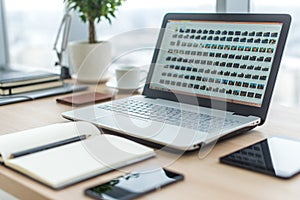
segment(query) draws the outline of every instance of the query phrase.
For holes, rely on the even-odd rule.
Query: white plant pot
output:
[[[74,69],[75,75],[78,81],[90,83],[96,83],[106,81],[108,77],[107,73],[108,71],[108,67],[111,61],[111,44],[106,41],[102,41],[98,43],[92,44],[87,43],[89,42],[80,42],[72,42],[69,44],[70,62]]]

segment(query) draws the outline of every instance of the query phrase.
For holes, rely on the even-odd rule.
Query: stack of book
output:
[[[44,89],[48,89],[63,86],[64,83],[61,79],[59,74],[52,73],[39,71],[34,71],[36,72],[31,72],[28,74],[24,74],[20,76],[20,74],[19,73],[15,74],[12,73],[5,77],[1,77],[0,80],[0,95],[11,95],[18,94],[26,92],[30,92]]]

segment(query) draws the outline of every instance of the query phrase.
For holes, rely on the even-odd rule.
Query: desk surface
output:
[[[299,109],[286,108],[279,105],[275,104],[270,107],[269,115],[265,124],[251,131],[233,138],[218,143],[211,151],[200,154],[196,151],[181,156],[163,151],[157,151],[157,157],[146,161],[123,168],[119,171],[114,171],[71,186],[64,189],[55,191],[3,166],[0,166],[0,188],[22,199],[87,199],[83,193],[84,189],[103,182],[120,175],[125,171],[131,170],[142,169],[151,166],[162,166],[182,173],[186,176],[184,181],[173,185],[143,197],[143,199],[242,199],[299,199],[300,193],[300,175],[288,180],[284,180],[253,172],[221,164],[218,162],[218,158],[240,148],[272,135],[282,135],[300,138],[300,128],[298,124],[300,120]],[[68,121],[61,117],[61,113],[73,108],[66,105],[56,103],[57,96],[38,100],[8,105],[0,107],[0,119],[1,129],[0,134],[4,134],[46,125],[54,123]],[[102,92],[107,90],[102,84],[94,89]],[[117,95],[118,99],[124,95]]]

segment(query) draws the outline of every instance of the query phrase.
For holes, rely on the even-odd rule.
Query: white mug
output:
[[[147,72],[145,71],[140,69],[140,67],[130,66],[120,66],[122,67],[117,67],[115,71],[116,77],[117,88],[122,89],[135,89],[139,88],[142,82],[145,79],[145,75],[144,77],[141,77],[142,72]]]

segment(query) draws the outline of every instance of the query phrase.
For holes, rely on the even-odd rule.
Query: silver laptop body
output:
[[[290,23],[290,16],[286,15],[248,14],[184,14],[172,13],[165,16],[144,89],[143,94],[86,107],[62,113],[63,117],[73,120],[82,120],[91,122],[102,128],[108,129],[129,138],[147,142],[161,146],[184,151],[196,149],[202,145],[211,143],[221,138],[246,131],[264,123],[267,113],[279,66]]]

